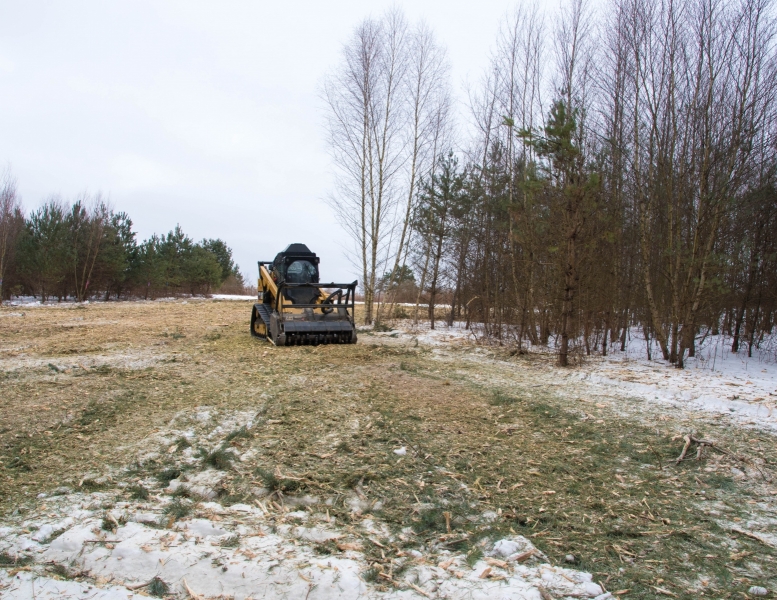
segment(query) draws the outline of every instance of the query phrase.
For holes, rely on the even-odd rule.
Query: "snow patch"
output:
[[[490,599],[539,600],[541,588],[556,597],[594,598],[603,592],[589,574],[552,566],[530,541],[520,536],[500,540],[485,549],[488,555],[506,558],[478,562],[473,569],[467,565],[465,556],[440,547],[428,555],[417,549],[396,552],[396,565],[407,567],[389,591],[382,591],[365,580],[370,563],[361,549],[373,539],[358,536],[355,529],[342,527],[325,511],[328,498],[284,496],[283,504],[254,502],[224,506],[212,500],[191,503],[195,514],[175,521],[164,515],[171,493],[184,485],[208,498],[226,475],[222,471],[192,469],[143,501],[116,501],[115,492],[126,485],[119,472],[94,476],[117,488],[89,493],[70,491],[43,499],[28,514],[11,516],[0,530],[0,552],[33,561],[22,570],[0,570],[0,592],[4,598],[27,599],[82,597],[126,600],[145,593],[139,586],[157,576],[168,585],[172,594],[186,596],[189,590],[201,597],[229,597],[240,600],[258,596],[304,598],[312,600],[444,597],[455,599]],[[216,444],[238,426],[252,427],[257,412],[223,413],[211,407],[196,407],[173,417],[168,428],[137,443],[136,451],[143,456],[166,454],[181,434]],[[359,530],[382,539],[381,548],[398,542],[386,525],[373,516],[361,520]],[[353,495],[345,501],[356,514],[380,508],[380,502]],[[52,564],[78,575],[79,581],[62,581],[51,575]],[[322,545],[330,551],[334,544],[342,554],[321,555]],[[522,552],[532,554],[526,563],[513,560]],[[117,526],[111,531],[103,529],[106,519]],[[181,454],[194,468],[200,463]],[[497,515],[485,513],[480,518],[492,518]],[[435,566],[435,556],[445,559]]]

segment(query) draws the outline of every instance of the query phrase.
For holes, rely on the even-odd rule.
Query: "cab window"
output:
[[[286,271],[286,280],[290,283],[297,283],[302,284],[314,282],[316,271],[316,267],[308,261],[304,260],[298,260],[288,264]]]

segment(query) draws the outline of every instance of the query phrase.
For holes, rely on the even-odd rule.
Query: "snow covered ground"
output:
[[[580,379],[596,388],[605,388],[611,393],[616,390],[625,396],[721,415],[728,415],[743,424],[760,426],[777,431],[777,355],[775,351],[776,340],[768,339],[758,348],[753,348],[753,358],[748,357],[745,346],[737,353],[731,353],[731,339],[726,336],[708,336],[699,344],[695,358],[686,358],[686,369],[678,369],[662,359],[658,347],[653,347],[651,353],[654,360],[647,360],[646,342],[638,334],[628,340],[626,351],[612,350],[606,358],[596,355],[583,358],[583,366],[572,370]],[[414,326],[406,321],[394,331],[373,333],[381,337],[408,336],[422,344],[435,347],[458,346],[476,343],[482,337],[476,326],[474,331],[465,328],[464,322],[457,322],[451,327],[439,322],[435,330],[430,330],[427,322]],[[552,352],[553,348],[533,347],[529,352]]]
[[[217,300],[238,301],[254,301],[258,298],[254,295],[241,295],[219,294],[214,294],[210,297]]]
[[[717,414],[726,414],[743,423],[777,430],[777,365],[768,351],[754,349],[753,358],[748,358],[745,350],[735,354],[731,352],[730,340],[720,335],[708,339],[695,358],[686,359],[686,369],[678,369],[663,360],[647,360],[644,341],[632,340],[625,352],[616,352],[605,358],[594,361],[582,377],[592,384],[621,390],[624,395],[640,397],[650,401],[670,404]]]
[[[216,496],[215,490],[227,473],[199,465],[190,446],[180,453],[181,460],[199,472],[188,471],[164,489],[151,477],[132,484],[147,486],[150,494],[146,499],[127,500],[128,473],[96,474],[92,484],[102,486],[95,492],[60,489],[56,495],[40,495],[35,510],[13,515],[0,527],[0,559],[6,568],[0,571],[0,597],[36,600],[60,598],[125,599],[147,592],[150,583],[164,582],[171,594],[183,598],[305,598],[309,600],[344,598],[443,598],[539,600],[549,594],[556,598],[610,598],[589,574],[552,565],[526,538],[517,535],[483,543],[483,557],[469,565],[462,554],[450,551],[442,543],[433,559],[414,549],[398,550],[392,533],[374,517],[362,513],[358,496],[351,499],[355,518],[347,527],[329,516],[326,498],[275,497],[258,491],[254,504],[223,505],[205,498]],[[246,413],[221,414],[214,422],[215,410],[201,406],[190,413],[180,413],[168,427],[137,446],[137,463],[179,451],[181,436],[217,445],[236,426],[253,427],[254,415]],[[406,568],[395,577],[384,573],[383,590],[368,582],[370,567],[362,550],[371,543],[394,554]],[[172,495],[182,486],[199,495],[197,503]],[[342,554],[330,555],[320,552],[321,544],[335,544]],[[172,509],[183,503],[191,512],[178,518]]]
[[[103,304],[105,300],[88,300],[82,303],[79,303],[72,299],[63,300],[62,302],[58,302],[56,298],[51,298],[44,303],[38,298],[31,296],[21,296],[2,303],[5,306],[31,308],[43,306],[51,307],[52,306],[75,306],[81,304],[87,305],[92,304]],[[213,294],[209,296],[192,296],[186,295],[175,297],[161,297],[150,300],[134,299],[130,302],[167,302],[195,300],[205,300],[210,299],[226,301],[248,301],[255,300],[257,296],[251,295],[219,294]],[[109,302],[115,302],[114,299]]]

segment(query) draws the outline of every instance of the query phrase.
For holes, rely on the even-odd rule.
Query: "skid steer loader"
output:
[[[303,244],[291,244],[272,261],[259,261],[258,301],[252,308],[250,330],[252,336],[267,339],[277,346],[314,345],[332,343],[356,343],[357,337],[354,321],[354,303],[357,280],[349,284],[319,283],[318,257]]]

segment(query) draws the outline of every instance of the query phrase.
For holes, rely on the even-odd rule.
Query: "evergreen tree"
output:
[[[133,223],[129,216],[123,212],[110,215],[110,221],[104,232],[104,245],[98,265],[100,280],[105,291],[106,301],[112,293],[118,299],[124,291],[136,284],[144,285],[139,281],[133,281],[139,269],[139,249],[136,239],[136,235],[132,228]]]
[[[543,165],[545,177],[544,181],[551,200],[551,211],[561,215],[559,246],[565,249],[561,256],[563,279],[563,303],[561,313],[559,360],[561,366],[568,366],[569,341],[572,331],[572,321],[580,274],[581,244],[585,242],[584,231],[588,214],[593,210],[599,188],[599,175],[588,167],[582,150],[581,135],[578,125],[577,112],[569,109],[563,100],[557,100],[552,107],[542,135],[538,135],[534,132],[520,132],[521,137],[545,160]]]
[[[183,277],[190,293],[209,293],[216,288],[222,283],[223,267],[219,262],[215,254],[209,250],[198,244],[192,247],[184,259],[182,266]]]
[[[219,283],[223,283],[228,277],[233,276],[237,279],[242,282],[242,277],[232,257],[232,251],[222,239],[203,239],[200,245],[206,250],[212,253],[216,258],[221,268],[221,274]]]
[[[419,195],[416,216],[414,224],[417,231],[425,240],[430,263],[428,312],[432,330],[435,325],[434,311],[442,277],[442,259],[452,232],[452,218],[454,209],[463,201],[463,176],[458,170],[458,161],[451,150],[447,155],[438,157],[438,171],[423,185]]]
[[[49,296],[54,295],[61,299],[67,295],[66,285],[71,259],[71,249],[68,242],[68,235],[66,223],[66,210],[58,199],[51,199],[39,209],[31,214],[19,242],[19,261],[21,273],[29,288],[45,302]]]

